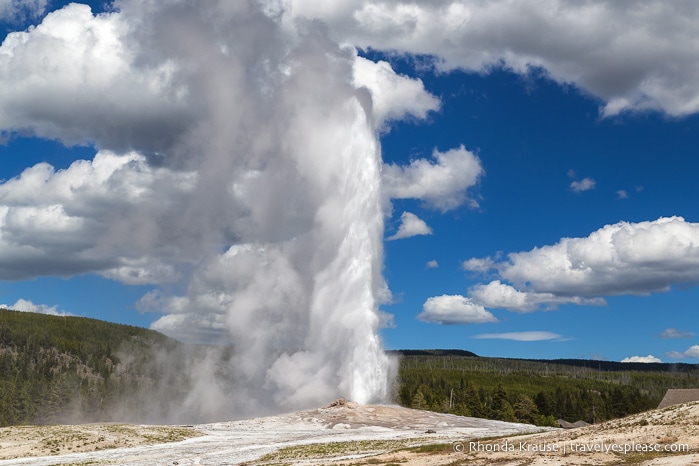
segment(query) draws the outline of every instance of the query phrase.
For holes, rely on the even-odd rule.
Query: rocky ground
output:
[[[0,464],[56,465],[60,464],[179,465],[201,464],[222,465],[327,465],[344,466],[367,465],[508,465],[597,465],[634,464],[647,466],[699,464],[699,403],[686,404],[648,412],[601,424],[571,430],[549,429],[544,432],[533,426],[419,411],[395,406],[364,406],[341,401],[320,409],[262,418],[192,426],[143,426],[112,424],[70,426],[14,427],[0,429]]]

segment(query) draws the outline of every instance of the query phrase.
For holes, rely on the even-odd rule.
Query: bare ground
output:
[[[319,465],[352,466],[377,464],[409,466],[430,465],[489,465],[512,466],[537,465],[602,465],[633,464],[647,466],[699,464],[699,403],[691,403],[647,412],[597,425],[575,429],[541,431],[533,426],[419,411],[395,406],[363,406],[352,403],[338,403],[321,409],[270,417],[194,426],[141,426],[121,424],[104,424],[69,426],[12,427],[0,429],[0,460],[0,464],[149,464],[225,464],[314,466]]]
[[[0,428],[0,460],[84,452],[92,452],[110,449],[167,443],[181,441],[187,438],[205,435],[194,428],[173,426],[150,426],[109,423],[104,424],[30,426],[20,426]]]

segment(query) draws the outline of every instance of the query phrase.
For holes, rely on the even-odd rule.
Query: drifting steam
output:
[[[383,230],[380,149],[375,132],[384,125],[373,117],[371,92],[355,83],[356,52],[333,43],[317,22],[299,22],[293,31],[280,26],[279,11],[250,2],[208,1],[199,2],[124,0],[112,14],[93,15],[88,6],[72,4],[47,16],[39,27],[10,35],[2,47],[2,68],[13,71],[12,87],[0,92],[2,131],[24,131],[70,144],[92,144],[99,150],[93,161],[80,161],[59,172],[43,163],[2,185],[3,219],[0,242],[4,251],[25,246],[32,256],[8,255],[4,272],[15,277],[93,272],[124,282],[161,285],[138,302],[139,309],[164,313],[152,328],[187,341],[230,343],[235,348],[226,368],[234,377],[225,387],[215,381],[219,365],[206,363],[198,365],[194,386],[184,408],[204,418],[316,406],[342,394],[362,403],[386,400],[389,365],[379,339],[378,297],[389,293],[381,275]],[[51,241],[16,234],[40,219],[51,234]],[[438,106],[437,100],[422,99],[420,111]],[[45,271],[35,269],[44,258],[51,268]],[[54,74],[48,80],[43,67],[51,65]],[[71,257],[62,262],[60,254],[66,247]],[[364,64],[362,73],[371,72],[371,65]],[[395,76],[391,84],[409,80]]]
[[[178,225],[207,240],[205,246],[229,245],[222,254],[212,254],[193,270],[187,293],[178,297],[147,296],[141,305],[154,303],[168,314],[154,324],[154,328],[173,334],[198,330],[205,339],[208,332],[226,329],[235,348],[230,364],[233,376],[235,411],[248,413],[311,406],[343,394],[363,403],[386,398],[387,362],[378,339],[377,294],[384,285],[381,276],[383,226],[380,184],[380,152],[371,121],[371,101],[366,91],[357,91],[351,82],[354,54],[330,42],[317,24],[300,24],[296,36],[284,37],[274,21],[249,4],[221,2],[211,6],[202,2],[195,17],[189,6],[174,4],[152,18],[156,26],[142,38],[161,59],[174,60],[195,116],[184,133],[174,138],[162,159],[167,166],[196,171],[199,178]]]

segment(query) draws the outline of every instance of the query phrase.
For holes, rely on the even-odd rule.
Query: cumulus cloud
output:
[[[699,9],[692,0],[670,2],[651,0],[643,3],[608,0],[589,2],[497,0],[493,1],[467,0],[421,1],[391,0],[319,2],[311,0],[293,0],[284,20],[290,25],[299,17],[319,18],[326,22],[337,39],[362,47],[435,56],[435,66],[442,70],[458,68],[480,72],[501,66],[522,74],[530,73],[533,68],[544,68],[549,77],[559,83],[573,83],[579,88],[604,100],[601,115],[612,116],[627,111],[659,110],[675,116],[691,114],[699,110],[699,89],[695,77],[699,72],[699,51],[695,45],[699,34],[695,25],[699,19]]]
[[[69,316],[73,314],[65,311],[59,311],[57,305],[51,306],[43,304],[34,304],[32,301],[19,298],[13,305],[0,304],[0,308],[9,309],[24,312],[28,312],[52,315],[61,316]]]
[[[372,95],[372,112],[377,129],[387,132],[390,121],[403,120],[409,117],[417,119],[426,119],[429,112],[440,110],[440,100],[426,91],[422,82],[419,78],[412,78],[396,74],[389,63],[384,61],[374,62],[365,58],[357,56],[354,61],[353,69],[354,85],[358,87],[366,87]]]
[[[667,328],[661,332],[658,336],[661,338],[671,339],[684,338],[690,338],[694,336],[693,332],[689,332],[672,328]]]
[[[495,267],[496,263],[491,257],[487,257],[485,258],[472,258],[467,260],[462,263],[462,269],[473,272],[487,272]]]
[[[196,106],[183,83],[174,57],[156,61],[144,60],[139,43],[129,38],[129,26],[121,13],[93,15],[89,6],[73,3],[47,15],[39,25],[26,31],[9,33],[0,49],[0,132],[28,131],[40,137],[60,140],[69,145],[92,142],[103,148],[122,151],[136,148],[151,152],[163,152],[169,149],[196,113]]]
[[[415,215],[409,212],[404,212],[401,216],[401,223],[397,232],[393,235],[387,238],[389,240],[393,240],[411,237],[421,235],[432,235],[432,229],[421,219]]]
[[[568,297],[564,296],[557,296],[552,293],[540,293],[528,291],[523,292],[510,285],[503,283],[498,279],[487,284],[481,284],[473,286],[469,290],[469,296],[475,302],[489,308],[499,308],[522,313],[531,312],[540,309],[543,305],[546,310],[555,309],[558,305],[570,303],[581,305],[605,305],[606,303],[602,298],[594,298],[588,299],[575,296]]]
[[[699,345],[693,345],[683,352],[673,351],[666,353],[666,357],[673,359],[695,358],[699,358]]]
[[[570,189],[575,192],[581,192],[590,190],[595,188],[596,183],[595,180],[586,177],[581,180],[571,182]]]
[[[616,193],[618,197],[618,199],[627,199],[629,196],[626,190],[618,190]]]
[[[669,290],[674,285],[699,283],[699,224],[688,222],[680,217],[669,217],[656,220],[636,223],[621,222],[603,227],[584,238],[564,238],[554,245],[543,246],[527,252],[509,253],[507,260],[491,264],[501,279],[486,285],[478,285],[472,288],[473,299],[486,306],[499,307],[522,312],[536,309],[538,305],[550,306],[568,302],[578,304],[604,304],[603,297],[629,294],[642,295]],[[472,266],[489,263],[473,261]]]
[[[658,358],[650,354],[646,356],[637,356],[637,355],[629,357],[624,358],[619,362],[626,363],[661,363],[662,361]]]
[[[383,175],[384,195],[391,199],[420,199],[429,207],[445,212],[456,208],[466,203],[473,207],[477,207],[478,203],[468,196],[468,190],[477,184],[484,172],[480,159],[473,153],[461,146],[443,153],[435,149],[432,155],[433,161],[425,159],[419,159],[412,161],[407,167],[390,163],[384,164]]]
[[[45,10],[47,6],[47,0],[0,0],[0,21],[4,20],[12,22],[27,18],[27,17],[32,18],[40,16]]]
[[[438,268],[439,266],[439,265],[438,261],[435,260],[431,260],[426,263],[426,267],[429,268]]]
[[[523,332],[514,332],[498,333],[482,334],[474,336],[474,338],[481,339],[500,339],[518,341],[537,341],[560,340],[563,338],[561,335],[546,331],[527,331]]]
[[[195,255],[187,252],[196,242],[185,245],[179,242],[185,235],[186,226],[179,222],[186,195],[192,192],[197,179],[196,173],[174,171],[149,165],[145,157],[137,153],[120,155],[101,150],[92,161],[80,160],[73,162],[68,168],[56,171],[51,165],[43,163],[27,168],[18,176],[0,184],[0,279],[23,279],[46,275],[71,275],[94,271],[130,284],[161,283],[177,279],[177,270],[168,260],[195,259]]]
[[[486,310],[482,306],[475,303],[468,298],[458,295],[442,295],[428,298],[423,305],[423,310],[417,317],[420,321],[442,324],[442,325],[461,324],[472,324],[496,322],[498,321],[491,313]]]

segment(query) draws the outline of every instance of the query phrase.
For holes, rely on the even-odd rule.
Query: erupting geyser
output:
[[[365,89],[357,89],[353,83],[354,52],[331,42],[319,24],[303,22],[290,32],[251,3],[203,2],[196,6],[207,14],[191,13],[188,6],[176,2],[165,7],[167,14],[154,15],[152,32],[145,33],[140,44],[151,45],[161,54],[183,64],[188,100],[195,103],[197,119],[183,138],[178,138],[170,153],[199,177],[186,209],[192,224],[203,227],[205,238],[229,243],[222,254],[213,254],[194,268],[186,295],[172,298],[151,295],[147,300],[169,313],[153,327],[180,336],[224,331],[235,350],[229,364],[233,377],[232,386],[221,387],[214,393],[193,393],[191,409],[216,416],[221,414],[221,406],[230,406],[236,416],[319,406],[341,395],[363,403],[387,400],[388,362],[379,339],[378,296],[386,288],[381,274],[383,223],[380,149],[372,116],[371,94]],[[199,38],[200,48],[174,40],[167,42],[155,40],[173,30]]]
[[[41,163],[5,186],[13,194],[3,197],[7,209],[23,209],[30,196],[39,218],[50,218],[61,227],[44,235],[49,239],[42,249],[42,235],[26,235],[28,248],[50,264],[47,274],[97,273],[124,283],[156,286],[137,303],[139,310],[163,313],[151,327],[183,341],[232,345],[232,357],[211,357],[193,366],[187,387],[192,392],[172,418],[202,420],[320,406],[341,395],[359,402],[384,401],[387,395],[388,363],[379,340],[378,296],[386,289],[382,276],[382,234],[381,158],[370,92],[354,84],[355,51],[332,43],[322,25],[313,21],[284,22],[283,2],[212,0],[118,0],[112,12],[94,15],[88,6],[73,3],[47,15],[37,27],[10,35],[2,46],[2,66],[18,85],[0,94],[37,104],[5,106],[3,120],[10,129],[73,144],[92,144],[97,150],[93,160],[78,161],[62,171]],[[69,248],[65,261],[53,260],[57,243]],[[37,182],[41,189],[19,188]]]
[[[245,351],[236,358],[237,372],[250,376],[248,385],[265,387],[277,405],[298,408],[314,406],[343,395],[361,403],[386,401],[389,365],[378,338],[377,294],[385,286],[381,275],[383,222],[381,201],[380,152],[367,109],[360,104],[360,93],[346,83],[334,82],[338,66],[348,73],[349,57],[336,49],[334,57],[325,51],[327,66],[321,68],[325,76],[318,82],[318,76],[290,76],[285,84],[292,88],[308,86],[309,80],[317,83],[288,123],[288,139],[299,139],[284,155],[285,167],[291,159],[295,171],[289,175],[299,182],[294,201],[308,209],[305,228],[291,237],[267,243],[255,242],[253,275],[260,273],[260,280],[249,283],[250,273],[244,277],[245,286],[236,289],[229,311],[228,323],[234,342],[248,341],[250,351]],[[277,202],[286,203],[293,212],[299,208],[284,198],[286,192],[279,190]],[[258,361],[261,354],[266,359],[252,368],[249,361]],[[305,51],[316,46],[305,43]],[[241,314],[249,317],[241,322]]]

